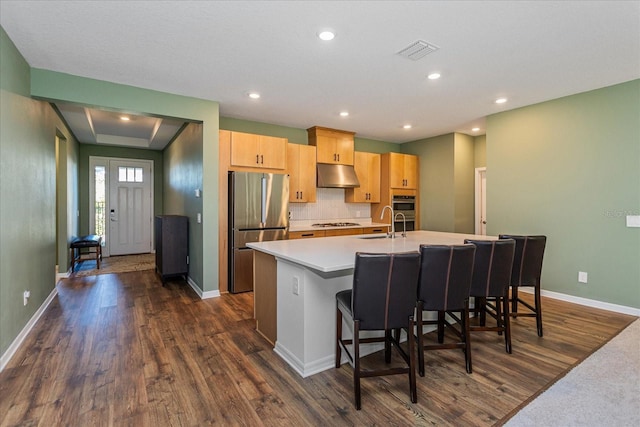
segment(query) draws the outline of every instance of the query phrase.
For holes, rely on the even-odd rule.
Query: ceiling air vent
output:
[[[398,52],[398,54],[404,57],[408,58],[412,60],[417,60],[422,58],[428,54],[433,52],[439,49],[439,47],[421,40],[418,40],[405,48]]]

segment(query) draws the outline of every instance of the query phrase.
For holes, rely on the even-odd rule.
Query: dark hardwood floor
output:
[[[637,318],[543,298],[544,338],[538,338],[533,317],[513,320],[513,354],[505,354],[503,338],[494,332],[472,334],[473,374],[466,374],[462,351],[433,351],[425,353],[426,377],[418,379],[418,404],[410,403],[406,376],[371,378],[362,380],[362,411],[354,410],[352,372],[349,364],[302,379],[297,375],[254,330],[252,293],[223,296],[202,301],[185,283],[171,282],[164,288],[152,270],[62,280],[58,285],[58,294],[0,376],[0,425],[5,426],[21,425],[72,426],[137,426],[264,425],[268,426],[407,425],[500,425],[523,405]],[[367,356],[367,363],[380,363],[381,353]]]

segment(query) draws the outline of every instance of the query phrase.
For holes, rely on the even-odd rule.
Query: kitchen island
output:
[[[254,262],[255,287],[254,292],[257,330],[275,345],[274,350],[280,356],[302,376],[306,377],[334,366],[335,348],[335,293],[352,287],[355,252],[395,253],[419,250],[420,244],[462,244],[465,239],[495,240],[497,237],[466,234],[425,231],[412,231],[404,237],[398,232],[393,240],[381,234],[330,237],[298,240],[286,240],[251,243],[247,245],[256,251]],[[377,351],[378,347],[363,347],[363,354]]]

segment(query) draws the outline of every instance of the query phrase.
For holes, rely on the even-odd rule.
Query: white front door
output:
[[[121,255],[151,252],[151,225],[152,221],[151,196],[151,162],[142,160],[110,160],[109,165],[109,204],[107,212],[107,219],[109,230],[109,255]]]

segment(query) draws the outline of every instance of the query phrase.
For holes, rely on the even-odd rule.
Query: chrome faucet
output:
[[[394,219],[394,224],[397,219],[399,215],[401,215],[403,220],[403,230],[402,234],[401,234],[403,238],[406,238],[406,218],[404,214],[405,213],[399,212],[395,214]]]
[[[395,238],[394,212],[393,209],[390,205],[385,205],[383,208],[380,218],[380,220],[382,220],[385,212],[388,208],[391,214],[390,219],[391,223],[388,227],[387,237],[391,238]]]

